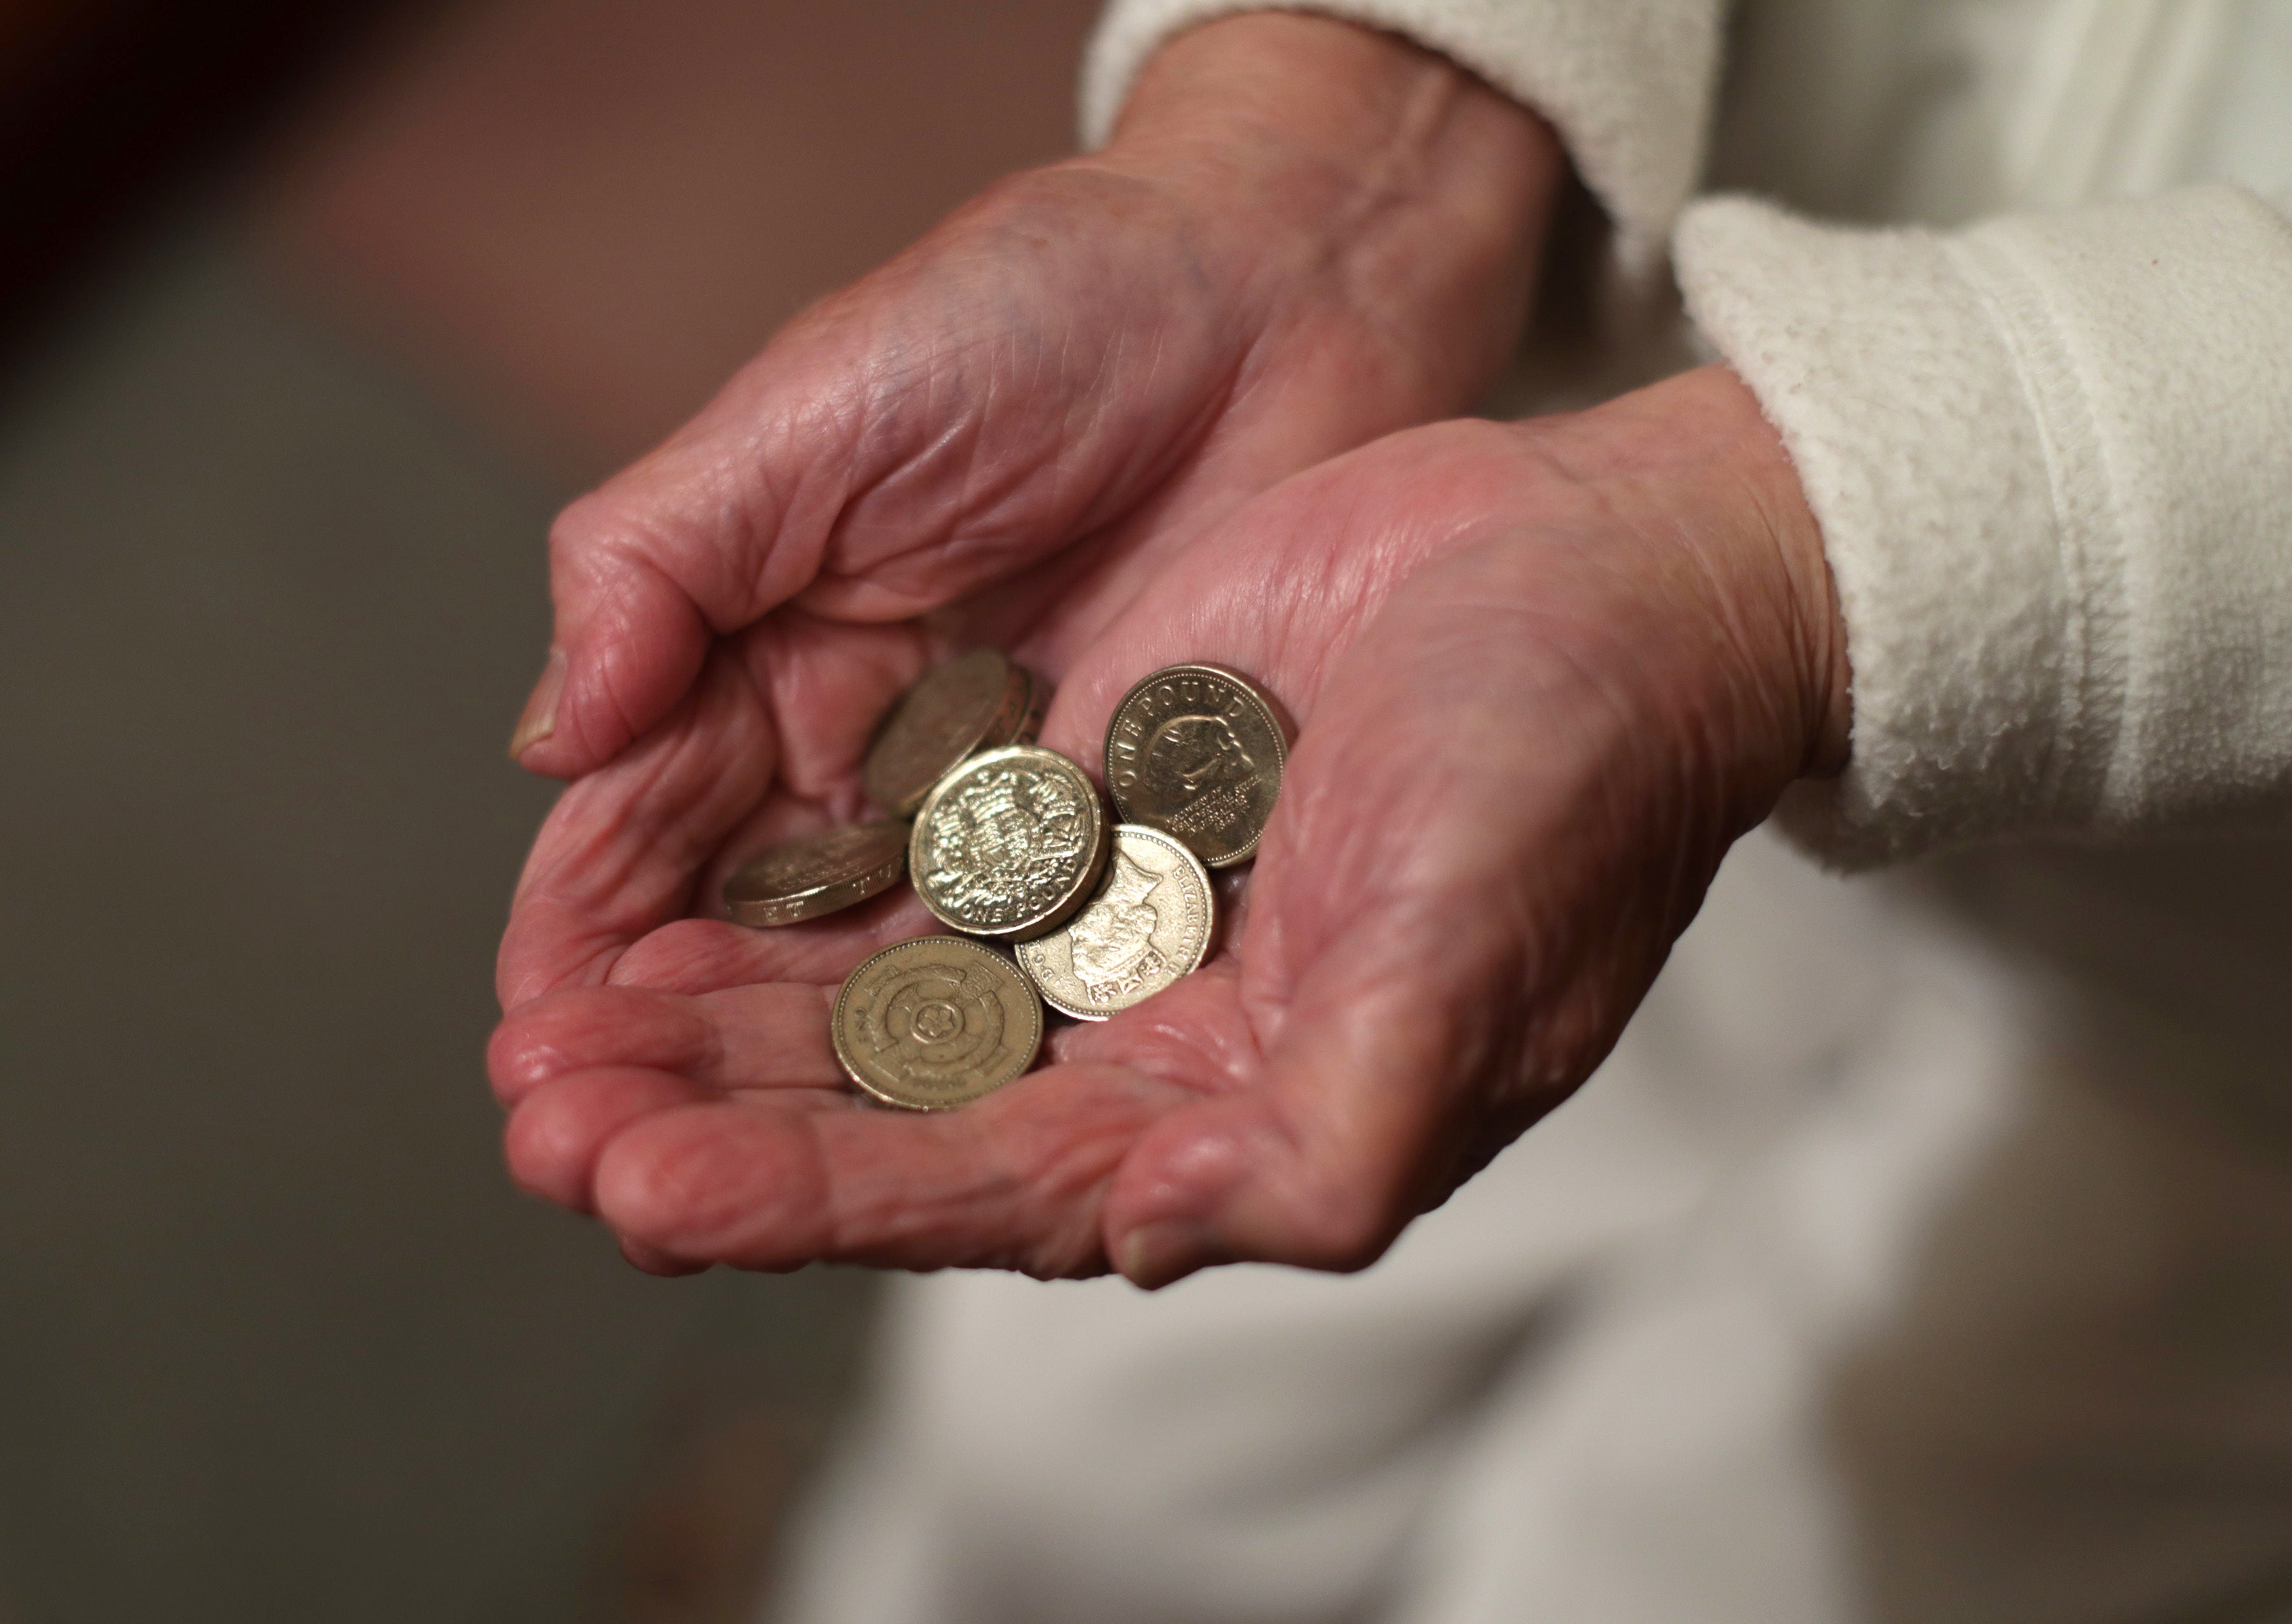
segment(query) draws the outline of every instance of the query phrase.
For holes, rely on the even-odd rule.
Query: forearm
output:
[[[1555,129],[1578,173],[1615,225],[1616,258],[1628,279],[1652,283],[1659,274],[1671,227],[1702,173],[1705,137],[1719,75],[1726,0],[1292,0],[1281,14],[1258,10],[1263,0],[1111,0],[1088,56],[1084,80],[1083,122],[1085,141],[1094,146],[1131,119],[1129,102],[1147,89],[1146,79],[1189,39],[1241,14],[1295,22],[1296,12],[1338,19],[1409,40],[1464,69],[1519,106],[1534,109]]]
[[[1705,784],[1728,840],[1764,818],[1793,781],[1835,776],[1846,763],[1852,710],[1846,639],[1819,526],[1787,447],[1741,378],[1727,367],[1707,365],[1582,412],[1505,425],[1553,475],[1535,485],[1535,500],[1518,513],[1495,514],[1497,526],[1532,526],[1547,548],[1554,536],[1574,538],[1591,569],[1613,579],[1609,609],[1578,624],[1600,629],[1613,646],[1578,657],[1584,669],[1598,671],[1650,749],[1675,758],[1672,781]]]
[[[1444,409],[1457,410],[1508,355],[1524,317],[1567,161],[1549,125],[1450,61],[1395,36],[1319,18],[1260,12],[1222,20],[1180,35],[1145,65],[1110,142],[1081,166],[1142,182],[1248,228],[1239,233],[1203,230],[1193,240],[1235,250],[1234,259],[1199,267],[1214,284],[1252,286],[1246,308],[1273,311],[1309,303],[1384,330],[1449,400]]]

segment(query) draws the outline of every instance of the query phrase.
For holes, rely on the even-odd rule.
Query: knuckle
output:
[[[526,1102],[513,1112],[504,1131],[504,1155],[512,1181],[527,1192],[577,1210],[585,1206],[581,1159],[564,1113],[545,1095]]]
[[[688,1214],[689,1175],[684,1168],[688,1158],[668,1153],[632,1135],[632,1140],[608,1146],[601,1159],[593,1182],[597,1209],[619,1234],[657,1246],[682,1230]]]
[[[548,1033],[548,1017],[530,1009],[521,1009],[502,1021],[489,1038],[487,1052],[487,1072],[496,1099],[504,1105],[514,1105],[561,1070],[561,1057]]]
[[[674,582],[689,564],[694,543],[692,529],[676,505],[661,493],[644,490],[634,473],[577,499],[561,511],[550,527],[548,547],[553,573],[561,582],[598,583],[636,575],[654,575]]]
[[[642,989],[668,993],[694,993],[716,990],[727,975],[736,975],[745,968],[752,947],[748,940],[721,920],[697,918],[674,921],[645,934],[619,955],[609,975],[613,988]]]
[[[597,1209],[623,1234],[670,1250],[713,1247],[750,1214],[750,1168],[730,1164],[713,1139],[674,1129],[662,1134],[639,1130],[615,1140],[600,1157],[593,1181]]]
[[[705,1062],[710,1056],[713,1029],[698,1011],[682,998],[636,990],[590,986],[553,993],[504,1018],[488,1045],[488,1069],[497,1095],[509,1105],[559,1078],[590,1068],[634,1065],[679,1072]]]
[[[1375,1263],[1389,1247],[1393,1228],[1383,1205],[1363,1191],[1315,1180],[1294,1188],[1286,1200],[1285,1225],[1290,1242],[1290,1261],[1310,1267],[1337,1273],[1354,1273]]]
[[[607,546],[611,538],[626,537],[627,529],[619,500],[603,489],[581,496],[559,512],[549,529],[548,547],[553,562],[571,564],[593,556]]]

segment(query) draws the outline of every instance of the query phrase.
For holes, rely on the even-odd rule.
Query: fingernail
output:
[[[1166,1220],[1144,1224],[1132,1231],[1120,1246],[1120,1273],[1142,1290],[1157,1290],[1200,1269],[1230,1258],[1215,1233],[1201,1224],[1187,1221]]]
[[[518,761],[529,747],[552,737],[555,730],[558,708],[566,681],[567,659],[561,650],[553,649],[543,672],[521,713],[510,742],[509,755]]]

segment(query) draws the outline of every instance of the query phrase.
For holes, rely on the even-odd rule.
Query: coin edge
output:
[[[892,818],[912,818],[940,781],[981,751],[983,742],[992,735],[1010,707],[1013,673],[1025,673],[1025,668],[1001,649],[984,643],[962,650],[936,664],[905,688],[878,722],[861,759],[861,788],[871,803]],[[942,670],[980,651],[994,654],[1005,667],[1005,684],[984,723],[961,754],[912,794],[897,802],[877,800],[869,769],[884,727],[910,693]]]
[[[718,895],[732,921],[749,928],[775,928],[825,917],[875,897],[898,882],[907,870],[909,841],[902,837],[891,858],[875,869],[787,896],[747,903],[735,902],[727,892],[734,880],[749,866],[777,847],[766,847],[725,879],[718,888]],[[821,901],[850,887],[859,887],[850,894],[821,905]],[[903,820],[886,818],[870,822],[899,826]],[[759,917],[765,914],[786,914],[780,917]],[[841,828],[864,828],[868,825],[845,825]]]

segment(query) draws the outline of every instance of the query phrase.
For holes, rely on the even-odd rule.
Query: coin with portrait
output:
[[[903,822],[889,820],[843,827],[781,843],[749,860],[724,883],[722,895],[733,921],[756,927],[779,926],[823,917],[880,893],[899,880],[905,869],[908,828]]]
[[[909,843],[908,867],[917,895],[941,923],[970,934],[1017,941],[1052,930],[1069,917],[1092,893],[1106,859],[1109,825],[1095,786],[1077,764],[1052,750],[1019,745],[975,755],[941,780],[919,812]]]
[[[1254,854],[1276,802],[1293,730],[1276,699],[1249,678],[1222,667],[1198,664],[1172,667],[1155,672],[1133,687],[1115,710],[1107,732],[1104,771],[1120,820],[1152,827],[1177,836],[1213,869],[1239,863]]]
[[[1031,740],[1039,726],[1047,695],[1045,687],[997,650],[981,647],[956,657],[931,670],[909,688],[879,723],[862,766],[862,787],[871,804],[893,816],[912,816],[935,784],[948,772],[977,751]]]
[[[1102,1020],[1143,1001],[1198,967],[1208,951],[1214,929],[1215,904],[1210,875],[1198,858],[1176,837],[1142,825],[1117,825],[1104,878],[1078,914],[1058,930],[1018,945],[1016,958],[1046,1004],[1080,1020]]]
[[[1042,1006],[1030,984],[1000,952],[958,936],[931,936],[901,942],[876,953],[854,969],[837,995],[830,1022],[838,1063],[862,1090],[882,1103],[911,1110],[944,1110],[970,1103],[1024,1074],[1038,1053],[1043,1030]]]

